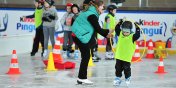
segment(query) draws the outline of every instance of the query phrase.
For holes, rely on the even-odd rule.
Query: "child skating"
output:
[[[104,23],[103,28],[107,29],[114,30],[116,25],[116,20],[115,15],[117,7],[114,5],[109,5],[107,8],[108,13],[105,18],[105,22]],[[107,39],[106,50],[106,54],[105,59],[108,60],[113,60],[114,59],[114,55],[112,51],[111,42],[113,46],[113,38],[105,38]]]
[[[131,75],[131,67],[130,69],[131,64],[131,60],[133,55],[135,51],[136,45],[136,40],[139,39],[140,35],[140,28],[136,25],[138,24],[134,23],[136,28],[136,32],[134,34],[132,31],[132,22],[128,21],[124,21],[123,23],[122,21],[118,23],[115,28],[115,31],[118,37],[118,42],[116,46],[115,59],[116,59],[115,70],[115,74],[116,76],[114,80],[114,84],[115,86],[119,86],[121,84],[122,80],[121,79],[123,70],[124,72],[125,77],[125,81],[128,87],[129,83],[130,85]]]
[[[67,3],[66,6],[66,11],[67,11],[63,16],[61,20],[61,24],[64,30],[64,32],[63,30],[64,34],[63,49],[63,58],[67,58],[71,56],[69,55],[75,51],[72,49],[73,41],[71,34],[72,34],[71,28],[72,18],[74,15],[71,11],[71,6],[74,4],[70,3]]]
[[[77,4],[73,4],[71,7],[71,11],[74,15],[72,18],[72,24],[70,25],[73,25],[73,23],[78,16],[79,16],[80,10],[79,6]],[[78,59],[79,57],[79,53],[78,46],[75,44],[74,58],[74,59]],[[75,37],[74,33],[72,33],[72,37]]]
[[[34,39],[33,44],[32,50],[30,54],[32,55],[30,56],[35,56],[35,55],[38,51],[39,47],[39,43],[41,43],[42,49],[41,57],[42,55],[43,57],[44,49],[44,42],[43,27],[42,15],[43,13],[43,7],[44,1],[42,0],[35,0],[35,10],[34,14],[28,16],[24,16],[23,19],[26,18],[34,18],[35,20],[35,25],[36,31]]]
[[[43,14],[42,18],[43,22],[43,27],[44,41],[44,50],[43,57],[47,57],[48,55],[48,47],[49,37],[51,42],[52,48],[53,50],[55,42],[54,36],[55,30],[56,21],[58,20],[57,11],[55,7],[53,7],[54,1],[49,0],[45,0]]]

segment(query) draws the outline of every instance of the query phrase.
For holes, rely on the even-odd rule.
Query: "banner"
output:
[[[124,17],[127,19],[132,20],[138,23],[140,23],[139,24],[143,31],[146,36],[147,40],[151,39],[154,41],[161,40],[166,42],[167,41],[170,39],[170,41],[175,40],[176,40],[171,38],[176,38],[171,31],[171,30],[176,19],[176,13],[174,12],[145,12],[141,11],[137,12],[127,11],[125,12],[121,11],[117,11],[116,16],[117,21],[119,21],[119,19],[123,19]],[[1,8],[0,13],[1,13],[0,18],[0,36],[21,35],[19,34],[28,34],[30,33],[35,34],[34,18],[30,19],[29,18],[27,19],[22,20],[22,17],[25,16],[32,15],[34,12],[34,10],[24,9],[22,10],[14,9],[7,10],[9,9],[3,10]],[[58,10],[58,16],[59,18],[56,25],[57,31],[56,30],[56,35],[63,37],[63,31],[62,27],[60,23],[60,19],[61,19],[65,12],[65,11]],[[100,16],[100,20],[99,21],[100,25],[103,25],[104,21],[104,19],[107,13],[105,13]],[[103,40],[104,38],[101,36],[99,36],[99,40]],[[141,32],[141,36],[139,40],[143,40],[142,34]],[[135,32],[135,28],[133,28],[134,33]]]
[[[116,18],[118,22],[120,18],[121,19],[126,18],[128,20],[132,21],[137,22],[143,31],[146,36],[147,40],[151,39],[155,41],[159,40],[166,41],[167,41],[168,38],[173,36],[171,32],[171,30],[175,21],[176,21],[176,14],[160,13],[152,13],[154,12],[150,13],[118,13],[117,11]],[[103,14],[100,16],[101,22],[99,23],[103,23],[104,22],[104,18],[106,15],[107,14]],[[141,40],[144,38],[142,37],[141,36],[139,40]],[[135,32],[135,28],[133,28],[134,33]],[[142,35],[142,32],[141,33]]]

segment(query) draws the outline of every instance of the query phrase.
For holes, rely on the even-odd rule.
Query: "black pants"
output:
[[[87,70],[90,57],[90,53],[93,45],[94,46],[96,43],[94,37],[92,37],[90,41],[88,42],[90,43],[85,44],[80,41],[77,37],[73,37],[73,41],[77,44],[79,49],[80,49],[81,55],[81,59],[82,57],[81,61],[78,75],[78,78],[83,79],[87,79]]]
[[[78,50],[78,47],[76,43],[75,46],[75,50]]]
[[[122,71],[124,71],[124,74],[126,79],[130,77],[131,75],[131,67],[130,69],[131,64],[132,63],[128,62],[116,59],[116,66],[115,64],[116,73],[115,71],[116,77],[121,77],[122,75]]]
[[[112,43],[113,46],[113,38],[109,39],[111,38],[105,38],[107,39],[106,52],[108,52],[112,50],[111,43]],[[111,42],[110,41],[111,39]]]
[[[72,32],[70,31],[64,31],[64,38],[63,49],[64,51],[68,50],[68,51],[72,50],[73,41],[71,33],[72,35]]]
[[[96,56],[94,54],[95,51],[96,53],[98,50],[98,37],[97,39],[98,34],[96,33],[94,33],[96,42],[95,43],[91,48],[91,53],[92,57]]]
[[[38,52],[39,46],[39,41],[41,43],[42,47],[42,53],[44,49],[44,39],[43,30],[43,26],[41,25],[37,28],[36,29],[35,38],[34,39],[32,51],[31,53],[35,53]]]

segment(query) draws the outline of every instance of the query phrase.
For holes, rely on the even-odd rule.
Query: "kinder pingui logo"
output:
[[[0,32],[3,32],[6,31],[8,25],[8,14],[5,14],[5,16],[3,17],[3,20],[1,24],[1,20],[0,20]],[[0,19],[1,19],[1,18]]]
[[[35,25],[33,24],[34,22],[34,18],[30,18],[20,17],[20,21],[21,22],[17,23],[16,29],[17,27],[17,30],[21,30],[26,31],[33,32],[34,29],[35,31]]]
[[[164,37],[167,29],[167,25],[166,22],[162,22],[154,20],[145,20],[139,19],[139,21],[137,23],[140,25],[143,30],[144,34],[148,35],[149,36],[160,35],[164,35]]]

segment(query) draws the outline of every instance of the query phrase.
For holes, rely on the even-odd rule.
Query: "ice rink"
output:
[[[1,56],[0,59],[0,88],[115,88],[117,87],[113,85],[113,81],[115,77],[115,60],[105,60],[104,57],[105,54],[102,52],[98,54],[103,58],[98,62],[94,62],[95,66],[91,67],[89,67],[88,72],[88,78],[95,83],[92,85],[77,85],[76,81],[79,68],[80,60],[68,59],[64,59],[64,61],[72,61],[76,63],[76,68],[74,69],[59,70],[55,72],[47,72],[43,69],[45,69],[45,65],[43,64],[42,59],[40,55],[40,52],[38,53],[33,57],[31,57],[29,53],[23,54],[18,54],[18,50],[17,52],[18,60],[19,67],[22,74],[16,75],[7,75],[6,73],[8,72],[11,59],[12,55],[6,56]],[[149,59],[143,58],[141,62],[132,63],[131,67],[132,69],[132,74],[131,83],[129,87],[130,88],[176,88],[176,66],[175,62],[176,58],[176,55],[172,55],[167,57],[167,59],[164,59],[164,63],[165,71],[168,73],[163,74],[159,74],[153,73],[156,71],[159,64],[159,60],[157,59]],[[124,75],[122,78],[123,80],[122,84],[118,87],[116,88],[123,88],[128,88],[127,87],[124,80]]]

